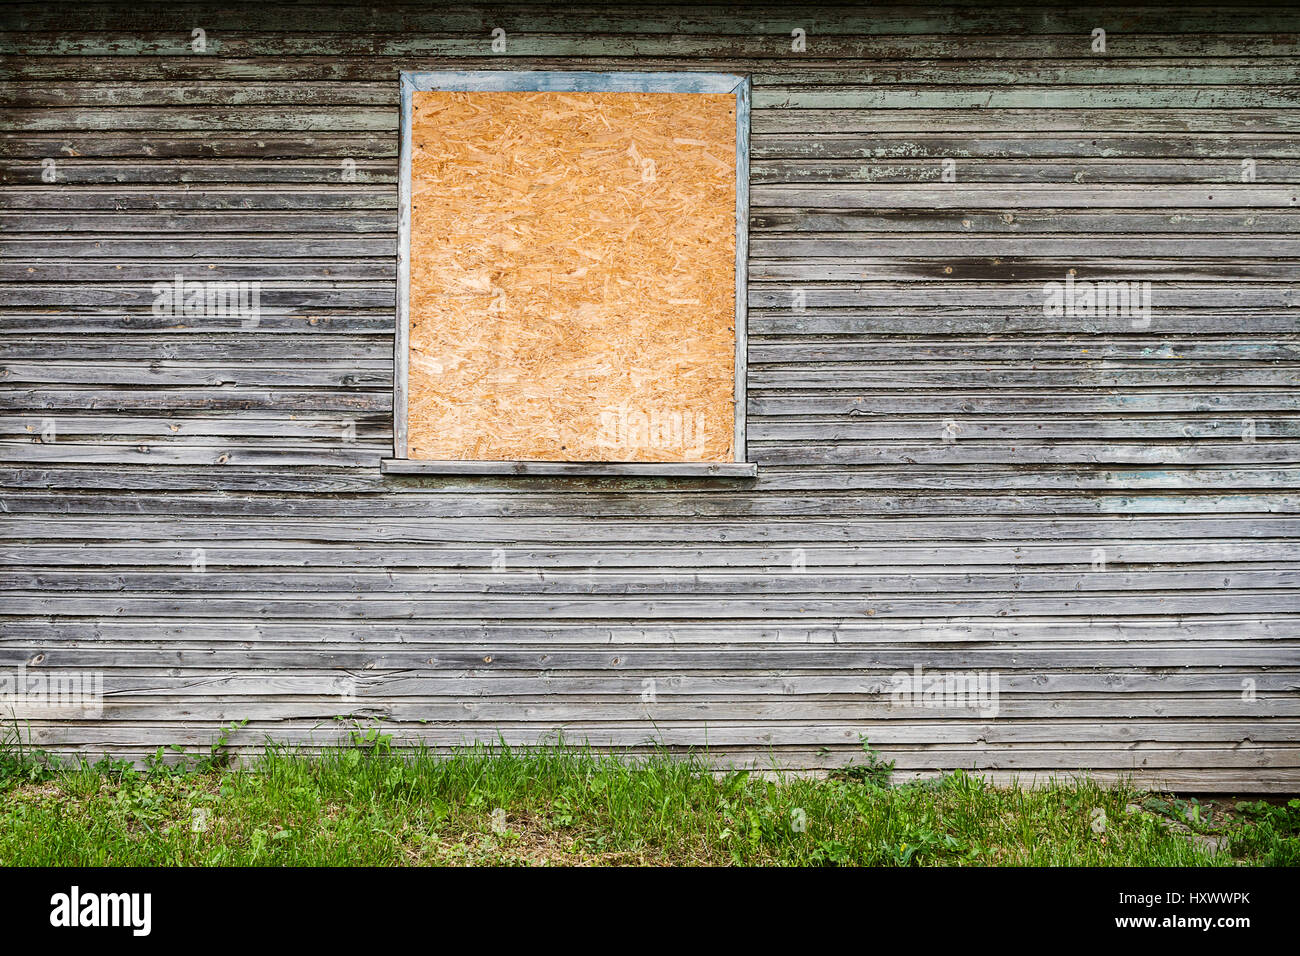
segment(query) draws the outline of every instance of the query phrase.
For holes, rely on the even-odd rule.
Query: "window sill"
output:
[[[612,463],[590,462],[516,461],[441,461],[402,459],[382,459],[381,469],[384,474],[441,475],[552,476],[663,477],[714,478],[754,478],[757,474],[757,464],[748,462],[616,462]]]

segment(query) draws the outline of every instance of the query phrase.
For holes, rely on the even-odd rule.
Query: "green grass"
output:
[[[64,766],[11,745],[0,749],[0,865],[311,865],[1087,865],[1091,866],[1300,864],[1300,799],[1285,804],[1182,801],[1171,796],[1077,782],[1041,788],[996,788],[960,771],[926,782],[890,785],[892,767],[868,751],[862,764],[827,780],[792,776],[777,781],[742,772],[711,774],[698,760],[657,756],[632,760],[561,746],[537,749],[471,748],[444,755],[393,751],[384,736],[371,732],[347,746],[308,756],[272,747],[242,770],[224,768],[221,751],[169,767],[159,756],[142,770],[114,761]]]

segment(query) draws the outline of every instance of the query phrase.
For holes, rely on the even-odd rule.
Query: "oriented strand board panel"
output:
[[[589,92],[431,92],[413,93],[408,408],[408,456],[428,460],[654,461],[734,461],[736,98],[732,94]]]

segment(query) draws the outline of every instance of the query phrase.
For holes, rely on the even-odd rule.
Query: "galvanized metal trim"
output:
[[[738,85],[745,82],[745,78],[736,75],[698,72],[624,72],[551,71],[466,71],[402,72],[403,81],[409,80],[415,91],[447,90],[454,91],[525,91],[726,93],[736,92]]]
[[[730,93],[736,97],[736,148],[735,273],[734,454],[736,463],[747,463],[745,424],[747,361],[747,284],[751,79],[731,74],[678,72],[490,71],[463,71],[401,72],[401,145],[399,199],[397,318],[394,393],[394,459],[407,459],[407,383],[408,371],[412,93],[416,91],[540,91]],[[385,467],[385,473],[398,473],[398,469]],[[577,473],[570,471],[533,473]]]
[[[394,458],[407,458],[408,407],[407,400],[409,324],[409,303],[411,175],[412,142],[411,135],[412,95],[414,88],[410,73],[401,74],[401,127],[397,267],[397,307],[395,339],[394,392]]]
[[[735,241],[736,245],[734,330],[736,349],[734,378],[735,392],[735,425],[734,454],[737,461],[747,461],[746,438],[747,332],[747,273],[748,251],[749,165],[749,143],[751,84],[749,78],[745,78],[732,90],[736,95],[736,186]]]

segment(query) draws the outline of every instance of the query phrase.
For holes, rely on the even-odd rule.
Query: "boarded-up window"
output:
[[[743,462],[743,272],[748,88],[741,78],[708,74],[481,73],[404,75],[403,255],[399,355],[397,457],[435,461],[640,462]]]

